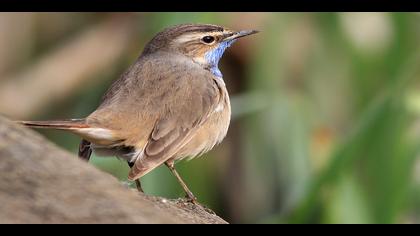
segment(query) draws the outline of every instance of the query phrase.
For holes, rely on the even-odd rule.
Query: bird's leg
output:
[[[174,166],[174,161],[170,160],[172,161],[166,161],[165,163],[166,165],[177,179],[180,184],[187,195],[188,200],[195,204],[197,203],[197,199],[189,189],[176,170]]]
[[[88,161],[89,161],[92,152],[91,143],[88,141],[83,139],[80,144],[79,146],[78,157],[83,160]]]
[[[141,183],[139,179],[136,179],[135,181],[136,187],[138,191],[144,193],[143,189],[142,188]],[[131,168],[134,164],[134,162],[128,162],[129,167]]]
[[[138,191],[144,193],[144,192],[142,188],[141,183],[139,179],[136,179],[135,181],[136,187]]]

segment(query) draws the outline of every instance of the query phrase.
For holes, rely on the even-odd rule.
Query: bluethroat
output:
[[[226,48],[239,38],[256,33],[258,31],[234,31],[220,26],[207,24],[183,24],[164,29],[148,42],[139,58],[135,62],[119,79],[114,82],[102,98],[102,102],[96,110],[84,119],[77,119],[50,121],[20,121],[19,123],[32,127],[66,130],[78,135],[82,138],[79,148],[79,157],[88,161],[93,150],[100,156],[116,156],[127,161],[131,169],[127,179],[135,181],[138,189],[142,191],[139,178],[161,165],[165,163],[183,188],[191,202],[197,200],[174,168],[174,162],[187,157],[192,158],[210,150],[225,137],[230,122],[231,110],[229,96],[218,64]]]

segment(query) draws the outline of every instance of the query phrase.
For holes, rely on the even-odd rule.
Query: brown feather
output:
[[[63,120],[41,121],[17,121],[17,123],[30,127],[35,128],[43,128],[52,129],[65,130],[71,132],[80,136],[90,142],[100,145],[117,145],[121,142],[121,138],[115,135],[113,131],[99,126],[94,126],[87,124],[85,119],[71,119],[69,120]]]
[[[38,128],[67,129],[82,128],[86,128],[90,127],[86,124],[84,119],[72,119],[68,120],[62,120],[42,121],[16,121],[16,123],[24,125],[30,127]]]
[[[123,145],[136,147],[139,156],[129,175],[129,179],[137,179],[174,156],[190,140],[195,132],[216,108],[220,101],[219,89],[212,74],[197,64],[191,63],[191,59],[181,55],[168,55],[164,52],[159,52],[148,56],[139,61],[111,87],[105,96],[104,101],[99,108],[87,118],[87,124],[106,128],[112,130],[120,137],[125,137]]]

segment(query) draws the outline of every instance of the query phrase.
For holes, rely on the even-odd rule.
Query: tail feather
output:
[[[66,130],[71,129],[90,128],[88,127],[90,126],[85,123],[85,119],[72,119],[68,120],[62,120],[42,121],[17,121],[17,123],[30,127],[37,128],[43,128],[58,129],[62,129]]]
[[[18,124],[24,125],[28,127],[37,128],[42,128],[63,130],[71,132],[80,136],[84,139],[90,142],[100,145],[113,145],[122,141],[122,139],[116,136],[114,132],[108,129],[104,128],[96,127],[92,127],[86,123],[85,119],[73,119],[69,120],[64,120],[42,121],[17,121]]]

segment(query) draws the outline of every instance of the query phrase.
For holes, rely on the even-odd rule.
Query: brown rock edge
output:
[[[126,187],[114,177],[79,159],[75,156],[59,148],[34,131],[20,126],[0,116],[0,223],[207,223],[211,224],[228,223],[207,208],[189,203],[180,199],[174,200],[144,195]]]

